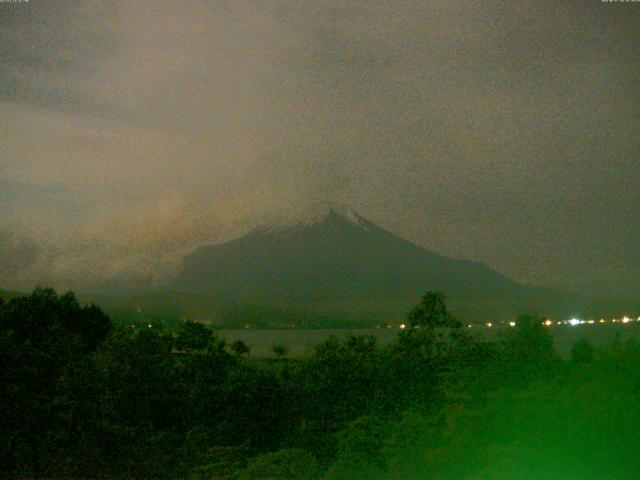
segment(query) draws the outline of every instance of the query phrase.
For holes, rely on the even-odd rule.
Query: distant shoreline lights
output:
[[[618,318],[606,319],[602,318],[598,320],[593,319],[585,320],[574,318],[555,321],[551,319],[547,319],[541,322],[542,325],[548,327],[566,325],[574,327],[582,325],[599,325],[613,323],[625,324],[636,323],[640,323],[640,317],[634,319],[628,316]],[[468,323],[466,328],[480,328],[478,327],[492,328],[495,326],[500,326],[517,327],[517,321],[511,321],[507,323],[502,322],[496,323],[492,322],[480,323]]]

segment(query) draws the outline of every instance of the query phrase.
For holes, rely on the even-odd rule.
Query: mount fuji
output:
[[[231,302],[274,307],[321,311],[330,317],[332,313],[357,317],[364,323],[399,318],[428,290],[438,290],[444,292],[450,305],[455,312],[476,321],[513,319],[519,313],[528,312],[549,315],[572,315],[577,307],[590,310],[598,309],[596,302],[574,294],[567,294],[521,285],[478,262],[448,258],[409,242],[374,224],[353,211],[332,206],[297,224],[274,224],[259,226],[245,235],[223,244],[203,246],[185,257],[182,270],[169,287],[171,291],[214,297],[227,304]]]

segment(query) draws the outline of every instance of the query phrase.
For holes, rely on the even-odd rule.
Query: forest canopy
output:
[[[242,341],[229,345],[205,325],[184,319],[166,328],[135,328],[114,324],[98,306],[81,306],[72,293],[60,295],[49,289],[36,289],[31,295],[0,302],[0,471],[4,477],[232,479],[447,479],[456,478],[527,479],[551,478],[582,479],[638,478],[640,462],[635,450],[640,440],[640,344],[615,342],[605,348],[596,348],[584,339],[575,344],[568,359],[555,353],[552,336],[539,317],[523,316],[498,341],[486,342],[470,336],[449,313],[443,295],[430,291],[408,315],[408,326],[391,345],[379,346],[374,336],[330,337],[304,357],[290,358],[284,345],[267,358],[256,358]]]

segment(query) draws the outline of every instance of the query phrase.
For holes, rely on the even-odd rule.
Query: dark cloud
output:
[[[5,277],[11,278],[19,275],[32,267],[36,260],[37,254],[37,248],[27,239],[21,238],[13,232],[4,230],[0,230],[0,269]]]
[[[337,200],[418,243],[446,254],[480,260],[519,280],[629,296],[640,287],[637,239],[640,233],[639,152],[639,9],[633,3],[464,1],[348,2],[55,2],[33,1],[19,4],[0,4],[0,123],[6,138],[0,149],[3,202],[11,213],[2,219],[3,229],[19,230],[50,255],[36,270],[68,282],[102,281],[113,276],[168,276],[183,252],[202,242],[225,239],[277,213],[294,217],[320,200]]]

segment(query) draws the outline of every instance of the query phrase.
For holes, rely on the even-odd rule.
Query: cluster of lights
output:
[[[556,321],[549,319],[543,320],[542,325],[549,327],[556,325],[565,325],[576,326],[586,324],[596,324],[617,323],[626,324],[634,322],[640,323],[640,317],[633,319],[627,316],[625,316],[619,319],[614,318],[610,320],[602,318],[599,320],[584,320],[573,318],[568,320]],[[467,324],[467,328],[482,326],[489,328],[495,327],[493,322],[488,322],[482,325],[469,323]],[[510,327],[516,327],[517,323],[515,321],[511,321],[506,324]],[[404,324],[400,324],[399,329],[406,329],[408,325]],[[388,329],[392,327],[392,325],[387,325]]]
[[[550,327],[554,325],[565,325],[576,326],[586,324],[598,324],[615,323],[628,324],[633,322],[640,323],[640,317],[634,319],[627,316],[617,319],[616,318],[609,320],[602,318],[599,320],[584,320],[573,318],[568,320],[556,321],[549,319],[544,320],[541,324],[547,327]],[[481,326],[484,326],[491,329],[494,325],[494,322],[488,322]],[[506,324],[510,327],[516,327],[517,323],[515,321],[511,321]],[[469,328],[476,327],[481,325],[469,323],[467,326]],[[405,328],[402,324],[400,328]]]
[[[565,320],[561,322],[556,322],[559,324],[567,324],[572,326],[576,326],[586,324],[595,324],[616,323],[627,324],[633,322],[640,322],[640,316],[635,320],[627,316],[625,316],[619,319],[614,318],[610,320],[607,320],[603,318],[597,321],[595,320],[582,320],[574,318],[569,320]]]

